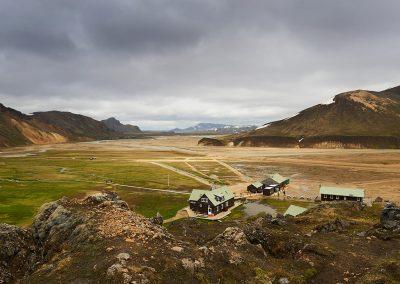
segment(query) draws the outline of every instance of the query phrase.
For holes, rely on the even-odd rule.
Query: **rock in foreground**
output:
[[[168,230],[160,225],[162,218],[158,216],[149,219],[130,211],[129,206],[114,193],[103,193],[90,196],[82,200],[65,198],[42,206],[30,227],[25,229],[0,223],[0,283],[218,283],[397,283],[400,279],[399,238],[384,240],[362,232],[389,225],[392,235],[397,234],[398,218],[396,207],[388,207],[383,210],[382,224],[360,223],[358,219],[379,221],[379,215],[369,209],[356,208],[351,204],[322,204],[295,218],[273,218],[269,215],[258,218],[209,223],[193,219],[183,219],[168,225]]]

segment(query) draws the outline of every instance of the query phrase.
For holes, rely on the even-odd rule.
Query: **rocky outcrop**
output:
[[[318,225],[313,229],[317,232],[325,233],[332,232],[341,231],[346,230],[349,226],[349,222],[346,221],[338,218],[336,220],[323,224]]]
[[[150,218],[150,221],[154,224],[158,225],[162,225],[164,221],[164,220],[162,216],[158,211],[156,215],[156,216]]]
[[[108,127],[106,128],[110,129],[110,130],[122,133],[140,133],[141,131],[139,127],[135,125],[125,124],[127,125],[122,124],[120,121],[113,117],[104,120],[101,121]]]
[[[80,199],[65,198],[43,205],[29,228],[24,229],[4,224],[0,224],[0,283],[172,283],[216,283],[222,280],[227,283],[355,283],[364,271],[358,268],[376,265],[370,259],[391,257],[395,262],[400,243],[387,237],[384,241],[369,234],[361,236],[354,230],[369,231],[365,224],[348,221],[363,215],[370,219],[371,211],[346,203],[321,204],[294,218],[286,218],[279,214],[275,218],[269,215],[249,219],[208,223],[195,219],[179,220],[165,227],[159,225],[158,217],[146,218],[131,211],[126,203],[113,192],[103,192]],[[380,224],[373,230],[386,234],[399,234],[399,208],[390,203],[383,211]],[[382,279],[398,280],[396,271]],[[379,264],[375,268],[388,268],[397,266]]]
[[[400,238],[400,208],[393,203],[387,203],[382,211],[380,218],[380,223],[373,229],[369,233],[370,235],[374,235],[381,239],[386,240],[395,239]]]
[[[11,283],[30,274],[34,269],[38,260],[40,260],[40,253],[37,247],[31,232],[28,230],[5,224],[0,224],[0,283]]]
[[[101,282],[120,283],[151,283],[166,279],[176,271],[181,271],[176,279],[190,279],[193,273],[192,268],[186,269],[182,260],[184,258],[197,265],[201,253],[176,240],[161,226],[155,224],[150,220],[131,211],[126,203],[120,199],[115,193],[105,192],[90,196],[82,200],[65,198],[43,205],[40,209],[29,229],[20,229],[14,226],[0,225],[0,283],[23,279],[28,283],[54,281],[63,282],[84,282],[97,283]]]
[[[203,138],[198,141],[198,145],[207,146],[225,146],[225,143],[222,141],[218,139],[214,138],[210,138],[204,137],[206,138]]]
[[[248,136],[244,137],[239,137],[232,140],[234,146],[253,147],[286,147],[290,148],[299,146],[298,145],[298,140],[296,137],[274,136]]]

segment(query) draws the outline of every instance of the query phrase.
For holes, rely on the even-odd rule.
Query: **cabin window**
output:
[[[337,201],[339,198],[339,196],[336,196]]]
[[[207,198],[201,198],[201,202],[207,202]]]
[[[344,197],[344,200],[347,200],[347,197]]]
[[[228,201],[226,201],[225,204],[225,206],[228,206]]]
[[[331,194],[330,199],[333,199],[333,195],[332,196]]]

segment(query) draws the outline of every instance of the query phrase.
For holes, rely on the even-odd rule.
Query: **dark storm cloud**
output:
[[[0,0],[0,101],[27,112],[50,109],[70,110],[101,118],[116,116],[125,121],[135,122],[150,128],[166,128],[194,123],[200,121],[216,121],[238,123],[260,123],[294,114],[303,108],[326,100],[336,93],[354,88],[383,88],[398,84],[400,49],[400,19],[397,15],[400,7],[400,2],[360,0],[352,1],[296,0],[280,1],[204,0],[200,1],[110,0]]]

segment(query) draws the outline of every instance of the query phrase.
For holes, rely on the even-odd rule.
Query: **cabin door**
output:
[[[208,215],[211,215],[212,213],[212,209],[209,205],[208,207]]]

